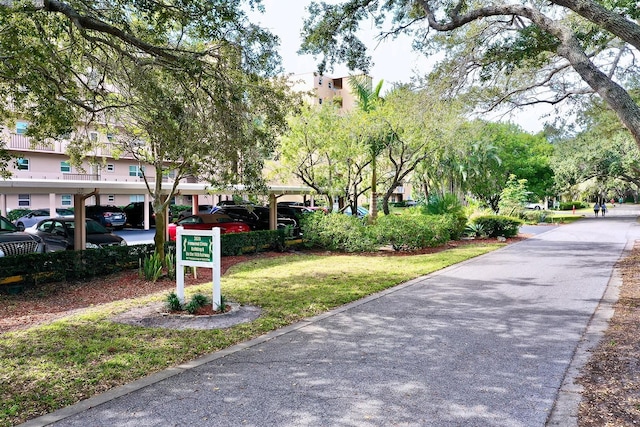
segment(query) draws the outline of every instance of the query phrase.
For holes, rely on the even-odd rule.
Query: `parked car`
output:
[[[217,206],[221,207],[224,206],[252,206],[255,204],[247,200],[237,200],[239,201],[233,200],[222,200],[217,203]]]
[[[250,226],[252,231],[261,230],[269,230],[269,208],[256,206],[223,206],[218,208],[217,213],[223,213],[236,220],[244,222]],[[288,226],[292,227],[295,230],[298,226],[297,221],[291,218],[287,218],[281,215],[278,215],[277,220],[277,228],[284,228]]]
[[[359,206],[357,208],[357,212],[356,216],[361,219],[365,218],[369,213],[369,212],[366,208]],[[351,207],[347,206],[343,211],[344,214],[348,215],[352,215]]]
[[[125,212],[119,207],[111,205],[94,205],[90,206],[86,206],[86,216],[98,222],[104,227],[119,230],[123,229],[126,223],[127,219]]]
[[[305,216],[312,214],[316,211],[305,206],[297,205],[279,206],[277,208],[278,215],[286,218],[290,218],[296,221],[296,225],[294,227],[294,236],[298,236],[302,235],[301,225],[303,220]]]
[[[232,233],[247,232],[251,231],[249,225],[243,222],[237,221],[227,215],[219,213],[215,213],[211,214],[198,214],[189,216],[174,223],[169,224],[168,227],[169,241],[176,241],[177,226],[182,226],[186,229],[193,230],[210,230],[214,227],[219,227],[221,234]]]
[[[204,204],[202,205],[198,205],[198,214],[206,214],[211,213],[212,209],[213,209],[213,205],[208,204]],[[182,211],[178,214],[178,220],[181,220],[189,216],[193,215],[193,213],[191,209],[187,209]]]
[[[10,222],[7,218],[0,216],[0,257],[33,253],[41,253],[45,252],[45,245],[43,241],[40,237],[32,235],[23,231],[19,231],[15,225]]]
[[[41,221],[26,229],[26,232],[39,237],[45,242],[47,252],[51,252],[65,250],[74,250],[75,220],[70,218],[49,218]],[[112,233],[96,221],[92,219],[86,219],[86,249],[93,249],[102,248],[110,246],[126,246],[127,242],[123,238]]]
[[[525,209],[542,210],[546,210],[546,205],[545,203],[533,202],[528,202],[524,205]]]
[[[26,228],[31,226],[43,219],[51,217],[50,213],[50,209],[46,208],[38,209],[32,210],[25,215],[15,220],[14,223],[18,230],[22,231]],[[56,208],[56,214],[54,217],[74,218],[74,213],[72,210],[63,208]]]
[[[123,208],[127,219],[127,223],[133,227],[144,227],[144,202],[133,202]],[[150,227],[155,226],[155,215],[152,204],[153,203],[149,202],[149,217]]]

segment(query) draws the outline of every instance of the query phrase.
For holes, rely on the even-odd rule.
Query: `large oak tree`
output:
[[[380,29],[382,38],[406,32],[414,37],[414,47],[429,53],[439,52],[446,56],[436,70],[440,82],[455,79],[458,88],[483,87],[482,96],[490,95],[489,105],[523,106],[542,102],[554,104],[583,95],[596,93],[604,100],[630,132],[636,143],[640,146],[640,106],[629,96],[628,89],[637,78],[637,69],[633,60],[640,47],[640,9],[634,0],[589,0],[513,1],[501,0],[490,2],[459,0],[351,0],[338,4],[312,3],[304,32],[303,52],[322,56],[321,69],[335,62],[346,62],[351,69],[367,70],[371,64],[365,46],[358,37],[359,24],[369,19]]]

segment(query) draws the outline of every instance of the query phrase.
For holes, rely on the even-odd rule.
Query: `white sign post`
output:
[[[214,227],[210,230],[185,230],[183,226],[178,226],[176,234],[176,293],[181,303],[185,303],[184,290],[184,266],[191,266],[212,268],[212,292],[213,310],[221,309],[220,272],[221,266],[220,255],[220,228]]]

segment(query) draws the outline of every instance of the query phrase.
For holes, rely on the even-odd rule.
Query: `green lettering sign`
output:
[[[212,236],[202,236],[182,235],[182,260],[185,261],[213,262],[213,241]]]

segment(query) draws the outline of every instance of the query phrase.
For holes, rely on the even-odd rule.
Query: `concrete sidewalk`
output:
[[[588,325],[598,326],[600,311],[595,315],[611,278],[614,265],[629,242],[640,237],[640,228],[635,221],[636,211],[611,211],[607,218],[588,218],[572,225],[557,227],[520,243],[406,283],[382,293],[171,370],[163,372],[29,422],[23,425],[95,426],[224,425],[270,426],[518,426],[571,425],[579,392],[571,381],[584,359],[584,350],[599,337],[588,333]]]

